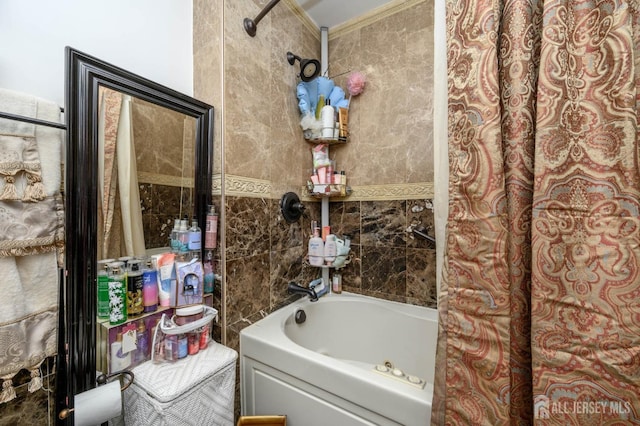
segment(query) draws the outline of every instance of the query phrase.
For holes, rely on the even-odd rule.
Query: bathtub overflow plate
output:
[[[374,366],[374,371],[387,377],[395,379],[403,382],[410,385],[417,387],[421,389],[424,388],[426,382],[422,378],[412,375],[407,375],[401,370],[397,368],[389,368],[387,365],[379,364]]]

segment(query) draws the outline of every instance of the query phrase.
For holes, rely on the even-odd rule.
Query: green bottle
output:
[[[97,315],[99,319],[109,319],[109,268],[108,264],[114,262],[112,258],[98,261],[97,274]]]
[[[127,286],[126,273],[124,270],[124,262],[115,262],[110,264],[110,270],[108,286],[109,298],[109,321],[110,325],[118,325],[127,321]]]
[[[320,120],[321,116],[321,111],[322,109],[325,105],[325,99],[324,95],[320,95],[319,98],[316,108],[315,112],[315,116],[316,120]]]

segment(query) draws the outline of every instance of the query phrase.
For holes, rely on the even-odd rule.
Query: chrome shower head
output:
[[[319,75],[320,71],[320,62],[315,59],[303,59],[299,56],[294,54],[291,52],[287,52],[287,60],[290,65],[294,65],[297,59],[300,64],[300,77],[302,81],[307,82],[312,80]]]

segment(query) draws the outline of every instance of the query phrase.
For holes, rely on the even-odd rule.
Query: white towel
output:
[[[37,103],[36,98],[24,96],[23,94],[5,89],[0,88],[0,111],[17,115],[33,118],[37,117]],[[21,137],[31,137],[35,136],[35,125],[14,120],[0,118],[0,134]]]
[[[39,125],[23,126],[20,134],[13,124],[17,121],[4,119],[0,121],[0,176],[0,194],[4,194],[4,200],[0,200],[0,250],[0,256],[12,256],[53,251],[62,246],[63,224],[63,210],[60,190],[61,182],[62,149],[64,132],[60,129]],[[61,115],[59,106],[53,102],[0,88],[0,111],[53,122],[60,122]]]
[[[57,249],[62,247],[63,235],[63,209],[60,189],[63,130],[0,118],[0,173],[4,178],[0,184],[0,193],[13,192],[17,197],[0,201],[0,276],[3,280],[3,295],[0,299],[0,378],[5,379],[0,397],[0,403],[12,399],[11,377],[23,368],[31,369],[33,378],[29,391],[39,388],[40,380],[36,370],[44,359],[55,354],[57,349],[58,275]],[[52,102],[0,88],[0,111],[52,122],[60,122],[60,107]],[[12,191],[5,191],[10,184]]]

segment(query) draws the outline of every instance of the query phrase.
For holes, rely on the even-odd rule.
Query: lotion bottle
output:
[[[324,261],[328,264],[326,265],[330,265],[335,261],[337,253],[336,237],[333,233],[326,236],[326,240],[324,246]]]
[[[308,249],[309,263],[313,266],[322,266],[324,263],[324,243],[322,239],[319,235],[319,229],[317,226],[315,221],[312,222],[313,236],[309,239]]]
[[[327,99],[325,104],[322,108],[321,112],[322,132],[321,131],[322,138],[327,139],[333,138],[335,123],[335,112],[334,108],[330,105],[330,101],[331,100]]]

